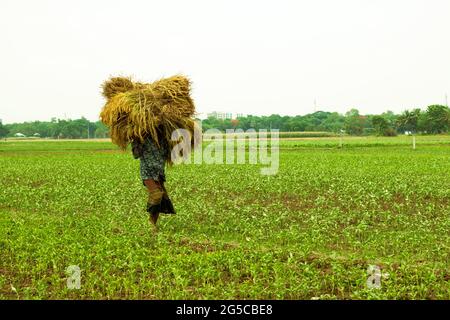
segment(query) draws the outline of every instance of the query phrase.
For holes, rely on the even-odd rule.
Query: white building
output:
[[[243,117],[243,115],[244,114],[240,113],[235,114],[235,118],[231,112],[220,112],[214,111],[212,112],[207,114],[208,119],[210,117],[223,120],[228,119],[235,119],[239,117]]]

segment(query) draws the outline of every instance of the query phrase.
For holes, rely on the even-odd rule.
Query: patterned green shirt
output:
[[[139,157],[140,161],[140,175],[142,180],[152,179],[153,180],[163,182],[165,181],[165,164],[167,157],[169,154],[169,149],[166,142],[162,139],[160,143],[160,149],[149,136],[140,147]],[[133,143],[133,148],[135,148],[137,144]]]

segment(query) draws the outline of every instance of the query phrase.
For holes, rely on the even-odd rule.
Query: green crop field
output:
[[[411,148],[411,137],[379,138],[344,138],[344,148],[339,148],[339,137],[280,141],[280,167],[276,176],[260,175],[260,165],[178,165],[167,169],[167,186],[178,215],[160,217],[158,233],[151,230],[145,210],[146,192],[139,177],[139,162],[128,152],[120,151],[108,141],[0,141],[0,299],[450,299],[450,136],[417,136],[417,151]],[[81,268],[80,289],[70,289],[67,285],[69,265]],[[379,270],[377,287],[369,287],[367,283],[374,268]]]

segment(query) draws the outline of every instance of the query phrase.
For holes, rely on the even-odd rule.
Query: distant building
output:
[[[214,112],[209,113],[207,114],[208,118],[211,117],[218,119],[224,120],[227,119],[232,119],[232,115],[231,113],[227,113],[214,111]]]
[[[207,118],[217,118],[217,112],[213,111],[215,112],[207,113]]]
[[[238,117],[243,117],[243,114],[241,113],[236,114],[234,118],[233,115],[231,112],[221,112],[213,111],[215,112],[208,113],[207,116],[208,118],[212,117],[218,119],[224,120],[226,119],[230,119],[228,120],[234,119]]]

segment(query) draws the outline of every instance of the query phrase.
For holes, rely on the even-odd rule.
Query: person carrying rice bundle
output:
[[[150,222],[156,226],[160,213],[175,214],[175,210],[164,184],[166,180],[165,171],[166,164],[172,165],[171,150],[177,142],[170,139],[175,129],[188,129],[193,139],[195,122],[192,118],[195,113],[195,108],[190,95],[190,82],[185,76],[175,76],[170,78],[160,80],[150,84],[145,84],[137,82],[132,82],[130,78],[119,77],[111,78],[103,84],[103,94],[107,101],[100,114],[101,121],[110,128],[110,135],[113,143],[125,150],[130,143],[134,158],[140,160],[140,174],[143,185],[147,188],[148,194],[146,210],[150,215]]]
[[[166,179],[165,174],[165,168],[166,160],[170,151],[167,144],[164,140],[161,140],[159,148],[150,137],[146,137],[143,144],[138,141],[132,141],[132,150],[134,158],[140,160],[140,175],[144,185],[147,187],[148,192],[147,211],[150,215],[151,222],[156,225],[160,213],[172,214],[176,213],[164,185]]]

